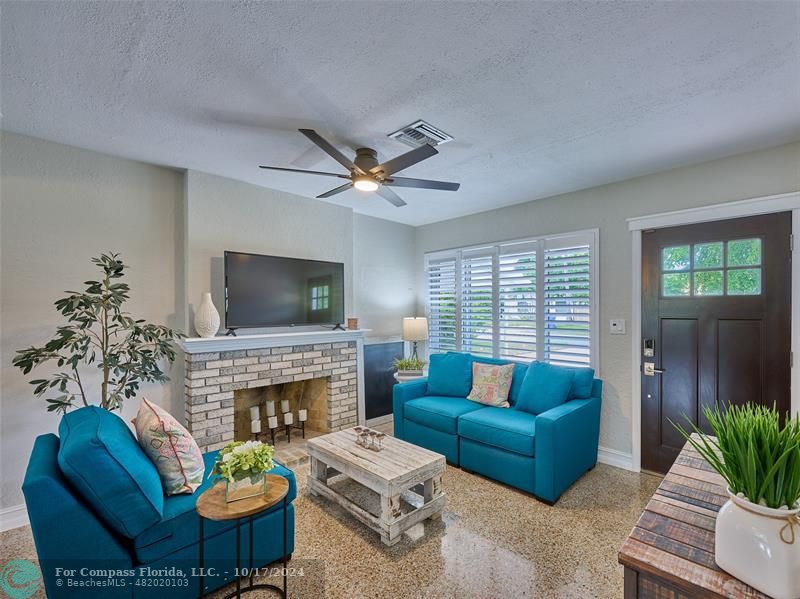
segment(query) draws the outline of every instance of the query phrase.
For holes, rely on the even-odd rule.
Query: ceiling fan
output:
[[[354,160],[349,159],[315,131],[310,129],[298,130],[349,171],[349,175],[317,171],[259,165],[259,168],[266,169],[335,177],[349,180],[344,184],[317,196],[320,199],[331,197],[354,187],[360,191],[375,192],[398,208],[407,204],[389,187],[400,187],[455,191],[459,189],[460,184],[456,183],[394,176],[394,174],[439,153],[433,146],[426,144],[399,156],[380,164],[377,160],[377,152],[370,148],[358,148]]]

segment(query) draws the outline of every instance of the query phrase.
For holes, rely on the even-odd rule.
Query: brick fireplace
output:
[[[232,338],[217,337],[209,339],[192,338],[183,340],[181,344],[185,354],[185,413],[187,426],[203,451],[218,449],[234,439],[237,425],[236,406],[260,402],[258,389],[264,387],[262,398],[288,384],[314,380],[308,386],[318,398],[322,398],[325,404],[308,417],[323,418],[326,431],[341,430],[363,422],[363,331],[320,332],[241,336]]]

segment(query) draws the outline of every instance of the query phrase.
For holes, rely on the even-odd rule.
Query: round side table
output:
[[[218,483],[201,494],[196,503],[196,509],[199,516],[200,584],[200,598],[205,597],[203,576],[204,560],[204,523],[206,519],[218,521],[236,520],[236,591],[228,594],[225,598],[240,597],[242,593],[258,589],[268,589],[276,591],[285,599],[287,595],[287,504],[286,500],[289,488],[289,481],[284,477],[267,473],[266,494],[226,503],[226,486],[224,482]],[[253,521],[254,517],[282,502],[283,511],[283,588],[270,584],[253,584]],[[242,589],[241,564],[241,520],[248,518],[249,532],[249,584]]]

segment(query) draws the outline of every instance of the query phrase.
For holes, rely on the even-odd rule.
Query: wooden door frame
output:
[[[682,210],[660,213],[627,219],[632,245],[632,283],[631,354],[632,394],[631,416],[632,428],[632,452],[631,461],[632,471],[641,471],[641,378],[640,374],[641,348],[642,238],[642,230],[710,222],[780,212],[792,212],[792,233],[800,236],[800,191],[787,193]],[[791,350],[794,354],[800,351],[800,259],[792,260],[791,269],[792,274],[791,337]],[[795,414],[800,413],[800,368],[793,367],[791,373],[791,411]]]

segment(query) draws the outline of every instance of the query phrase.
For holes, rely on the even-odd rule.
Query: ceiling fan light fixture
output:
[[[378,182],[370,177],[363,176],[355,178],[353,184],[356,189],[362,191],[369,192],[373,192],[377,190],[379,186]]]

